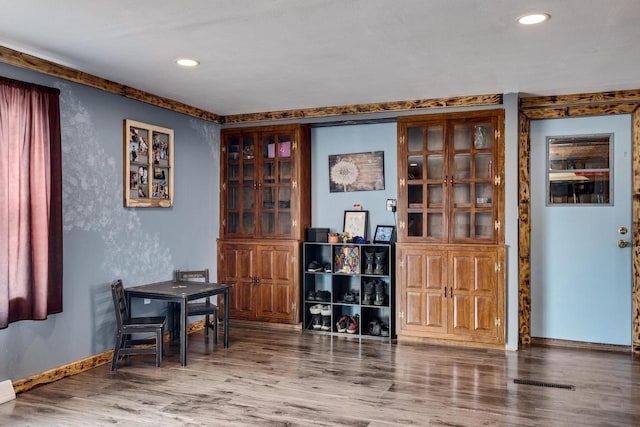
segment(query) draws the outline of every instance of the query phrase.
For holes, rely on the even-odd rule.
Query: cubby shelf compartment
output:
[[[394,268],[395,254],[394,245],[388,244],[319,243],[306,241],[303,245],[303,277],[301,293],[303,300],[303,331],[329,335],[386,340],[390,341],[395,339],[395,297]],[[344,316],[357,319],[358,326],[353,333],[338,332],[337,323]],[[310,309],[319,306],[323,308],[325,318],[323,324],[322,313],[316,322]]]

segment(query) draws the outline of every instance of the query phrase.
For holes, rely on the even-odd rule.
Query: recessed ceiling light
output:
[[[186,67],[194,67],[198,65],[199,65],[199,61],[192,59],[185,58],[181,58],[176,61],[176,62],[178,65]]]
[[[550,19],[550,15],[545,13],[534,13],[530,14],[524,15],[517,18],[517,22],[524,25],[532,25],[536,24],[541,23],[549,19]]]

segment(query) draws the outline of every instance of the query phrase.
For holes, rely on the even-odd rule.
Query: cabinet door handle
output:
[[[448,297],[447,296],[447,287],[444,287],[444,298]]]

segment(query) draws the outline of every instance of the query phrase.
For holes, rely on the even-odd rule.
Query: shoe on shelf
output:
[[[385,337],[389,337],[389,329],[387,325],[381,322],[380,323],[380,336]]]
[[[372,320],[374,321],[369,322],[369,334],[373,336],[380,336],[381,334],[381,325],[378,319]]]
[[[315,304],[309,308],[309,310],[311,314],[311,325],[312,329],[318,330],[321,329],[322,325],[322,317],[321,313],[322,309],[322,305],[318,304]]]
[[[368,281],[364,283],[364,292],[362,302],[363,305],[373,305],[374,301],[374,295],[375,291],[374,290],[375,286],[374,285],[374,281]]]
[[[356,297],[354,292],[352,290],[349,291],[348,290],[344,296],[344,299],[343,299],[345,303],[356,303]]]
[[[313,261],[308,265],[307,270],[311,272],[318,272],[323,270],[323,266],[319,263],[317,261]]]
[[[331,300],[331,294],[329,291],[325,291],[321,290],[316,292],[316,296],[315,301],[330,302]]]
[[[348,324],[348,317],[343,315],[339,319],[336,324],[337,332],[341,333],[346,332]]]
[[[332,273],[332,267],[331,263],[324,263],[323,268],[324,266],[324,272]]]
[[[321,330],[326,331],[330,331],[331,329],[331,307],[328,305],[326,305],[321,307],[321,317],[322,319]]]
[[[316,300],[316,292],[313,290],[309,290],[308,292],[307,290],[306,298],[308,301],[312,301]]]
[[[351,316],[348,318],[347,333],[351,334],[355,334],[358,332],[359,326],[359,317],[360,316],[356,315],[355,316]]]

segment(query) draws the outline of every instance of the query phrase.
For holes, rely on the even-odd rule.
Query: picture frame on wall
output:
[[[124,119],[124,207],[154,207],[165,208],[173,206],[174,188],[174,130],[128,119]]]
[[[368,220],[368,211],[360,210],[346,210],[344,214],[343,233],[348,233],[350,240],[357,236],[362,237],[365,239],[367,238]]]

